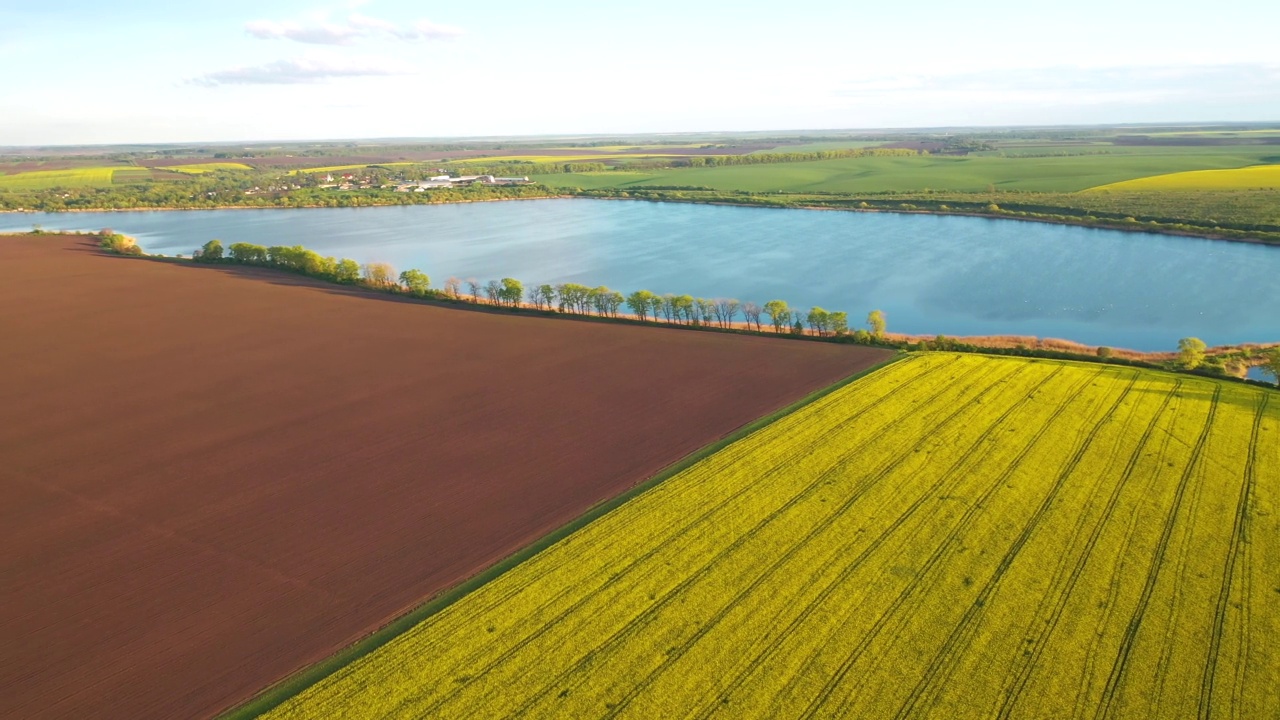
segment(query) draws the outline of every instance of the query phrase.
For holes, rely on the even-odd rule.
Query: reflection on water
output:
[[[267,245],[304,245],[324,254],[423,269],[438,287],[449,275],[485,280],[511,276],[529,283],[568,282],[765,302],[778,297],[796,306],[846,310],[855,321],[876,307],[885,311],[892,331],[952,335],[1032,335],[1137,349],[1172,349],[1180,337],[1197,336],[1212,344],[1280,340],[1280,248],[1187,238],[980,218],[744,208],[687,204],[586,200],[546,200],[478,204],[347,209],[257,210],[0,215],[0,228],[112,229],[136,236],[148,252],[187,254],[211,238]]]

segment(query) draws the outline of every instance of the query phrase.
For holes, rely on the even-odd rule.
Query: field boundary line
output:
[[[1252,498],[1256,484],[1256,462],[1262,422],[1270,399],[1270,394],[1261,394],[1252,427],[1245,477],[1241,487],[1231,541],[1224,569],[1223,580],[1215,610],[1214,622],[1210,637],[1210,644],[1202,677],[1198,707],[1198,718],[1208,718],[1212,713],[1218,659],[1240,547],[1243,543]],[[1242,631],[1242,639],[1247,641],[1248,631],[1247,624]],[[1234,716],[1234,695],[1231,715]]]
[[[596,655],[613,647],[639,628],[647,627],[647,622],[687,589],[718,566],[720,559],[728,556],[748,542],[762,528],[773,522],[812,493],[819,491],[825,478],[874,441],[914,415],[909,410],[854,448],[843,453],[840,460],[781,506],[758,521],[755,525],[717,553],[694,572],[686,576],[664,594],[660,600],[629,620],[608,638],[574,662],[574,666],[561,672],[554,681],[543,686],[514,711],[516,715],[522,715],[576,669],[594,659]],[[844,509],[852,505],[874,485],[879,479],[866,483],[825,521],[827,525]],[[463,688],[456,688],[449,693],[427,706],[423,712],[434,712],[453,699]],[[989,370],[964,388],[961,393],[967,393],[993,372]],[[504,658],[498,658],[477,672],[482,675],[488,672],[502,662]],[[576,605],[586,604],[591,597],[583,597]],[[539,635],[546,630],[545,626],[538,631]],[[560,616],[568,615],[568,610]],[[963,404],[962,410],[969,404]]]
[[[700,525],[735,499],[734,495],[727,495],[716,504],[708,508],[692,521],[672,532],[664,541],[669,542],[681,537]],[[933,368],[925,368],[920,375],[908,378],[886,395],[900,392],[932,373],[940,371],[959,361],[962,356],[956,355],[950,361]],[[859,419],[878,404],[879,400],[861,409],[835,427],[823,431],[823,438],[841,430],[847,425]],[[655,546],[644,554],[635,558],[615,574],[621,575],[660,551],[661,546]],[[521,590],[518,588],[485,607],[478,609],[471,614],[483,613],[515,596]],[[785,462],[768,470],[758,481],[763,481],[788,468],[795,463]],[[563,563],[548,568],[530,578],[526,586],[539,581],[548,574],[562,568]],[[557,601],[567,593],[572,592],[574,588],[565,588],[554,597],[540,604],[539,610]],[[916,356],[901,363],[905,365],[916,360],[920,356]],[[606,583],[592,592],[597,592],[612,583]]]
[[[898,362],[918,356],[899,352],[883,361],[817,390],[771,413],[738,428],[724,437],[689,454],[620,494],[596,504],[575,519],[458,584],[439,593],[323,660],[308,666],[270,685],[249,699],[215,716],[218,720],[245,720],[263,715],[355,661],[370,654],[412,628],[613,510],[726,447],[775,422],[859,380]]]
[[[502,664],[510,656],[528,646],[539,638],[557,623],[593,601],[595,596],[609,588],[622,577],[663,550],[664,544],[658,544],[648,551],[612,573],[612,577],[559,612],[555,618],[541,625],[519,641],[508,646],[502,655],[491,660],[483,667],[474,671],[474,675],[483,676]],[[758,521],[758,527],[763,527],[775,520],[816,488],[819,483],[820,478],[797,492],[788,500]],[[696,529],[734,499],[732,495],[727,495],[717,505],[699,515],[696,519],[668,537],[664,543],[668,543]],[[456,687],[427,704],[424,711],[436,711],[455,697],[466,687]],[[484,646],[476,646],[459,665],[466,665],[484,654]],[[873,408],[874,404],[843,420],[837,429],[852,423]],[[910,413],[905,413],[878,430],[877,437],[909,417]],[[841,461],[846,461],[848,457],[868,445],[870,440],[842,454]],[[896,392],[920,379],[929,377],[929,370],[923,374],[911,379],[899,386]],[[549,602],[553,602],[562,597],[573,592],[573,588],[566,588]],[[705,565],[699,571],[699,575],[708,571],[709,565]],[[768,478],[777,473],[777,468],[768,473]],[[788,469],[788,463],[779,467]],[[837,430],[827,430],[826,435]],[[731,547],[736,547],[738,543],[733,543]]]
[[[868,491],[882,480],[908,456],[904,454],[884,468],[868,481],[864,480],[863,484],[831,514],[783,553],[765,570],[707,620],[699,624],[699,629],[676,649],[667,652],[667,660],[650,672],[615,703],[602,717],[611,719],[624,710],[627,705],[656,679],[670,668],[670,664],[684,655],[739,605],[737,601],[752,592],[785,565],[793,557],[844,515],[853,504],[864,497]],[[853,538],[830,554],[838,557],[861,539]],[[818,479],[824,478],[848,462],[845,455]],[[954,414],[938,426],[948,423],[957,416]],[[866,447],[876,436],[861,444],[859,448]],[[1001,384],[1007,377],[994,383]]]
[[[1170,512],[1155,551],[1142,594],[1126,628],[1121,645],[1095,716],[1097,720],[1113,716],[1113,709],[1123,689],[1122,685],[1128,670],[1128,661],[1151,598],[1164,565],[1165,555],[1184,500],[1187,488],[1200,465],[1200,458],[1215,420],[1221,392],[1221,385],[1216,385],[1208,415],[1177,487]]]

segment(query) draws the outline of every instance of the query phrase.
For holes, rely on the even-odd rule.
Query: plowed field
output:
[[[887,353],[824,344],[458,311],[407,303],[273,273],[106,257],[78,238],[0,237],[0,613],[0,718],[165,718],[209,716],[340,647],[685,455],[800,396],[884,359]]]
[[[1280,487],[1280,397],[1273,391],[1173,374],[1085,364],[929,354],[906,359],[838,390],[701,461],[278,707],[269,717],[286,720],[339,717],[846,718],[1279,718],[1280,528],[1275,508]]]

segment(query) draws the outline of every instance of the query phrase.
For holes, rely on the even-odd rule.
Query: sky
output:
[[[504,136],[1179,122],[1280,121],[1280,1],[1220,0],[1215,3],[1076,0],[1072,3],[921,0],[913,3],[648,0],[644,2],[375,0],[221,0],[217,3],[75,0],[52,3],[0,0],[0,146],[82,144]]]

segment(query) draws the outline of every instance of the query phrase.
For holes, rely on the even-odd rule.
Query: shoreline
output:
[[[449,297],[439,290],[435,296],[417,296],[397,287],[372,287],[361,282],[352,285],[338,284],[364,293],[394,296],[405,301],[471,311],[516,313],[534,316],[596,322],[610,322],[706,332],[725,332],[825,342],[850,342],[835,336],[819,335],[808,327],[798,336],[789,331],[774,332],[769,322],[763,322],[760,329],[752,328],[745,320],[735,320],[724,326],[717,322],[701,325],[653,318],[641,319],[633,313],[623,311],[614,316],[605,316],[589,313],[562,312],[554,308],[540,308],[524,300],[515,307],[481,298],[473,299],[468,292]],[[948,345],[959,345],[1006,354],[1055,353],[1069,355],[1081,360],[1097,362],[1120,361],[1159,365],[1177,359],[1175,350],[1157,350],[1147,351],[1121,347],[1093,345],[1067,339],[1018,335],[957,335],[887,332],[882,337],[883,343],[870,343],[900,348],[936,344],[940,337]],[[1207,357],[1230,355],[1247,351],[1254,352],[1280,347],[1280,341],[1248,341],[1208,347],[1204,352]],[[97,233],[90,231],[44,231],[37,233],[27,232],[0,232],[0,237],[63,236],[97,237]],[[189,257],[144,254],[134,256],[145,260],[205,266]],[[273,267],[232,263],[213,263],[207,267],[250,268],[280,272],[288,271]],[[1100,347],[1106,347],[1112,352],[1105,358],[1097,354]],[[1225,377],[1239,379],[1246,378],[1228,373]],[[311,278],[318,282],[333,283],[322,278]],[[1257,363],[1245,363],[1246,370]]]
[[[701,200],[694,198],[615,197],[571,194],[551,194],[538,197],[496,198],[405,203],[376,203],[364,205],[340,206],[323,205],[271,206],[224,205],[212,207],[142,207],[97,209],[79,208],[56,210],[0,210],[0,215],[102,213],[147,212],[181,212],[231,210],[265,210],[352,209],[473,204],[479,203],[532,201],[570,199],[653,202],[752,208],[771,210],[794,210],[968,217],[992,220],[1005,220],[1052,224],[1099,230],[1108,230],[1280,247],[1280,241],[1257,237],[1240,237],[1147,225],[1139,221],[1135,224],[1101,219],[1090,222],[1083,220],[1075,221],[1068,217],[1031,217],[966,210],[951,210],[842,207],[822,205],[799,205],[787,206],[726,200]]]

